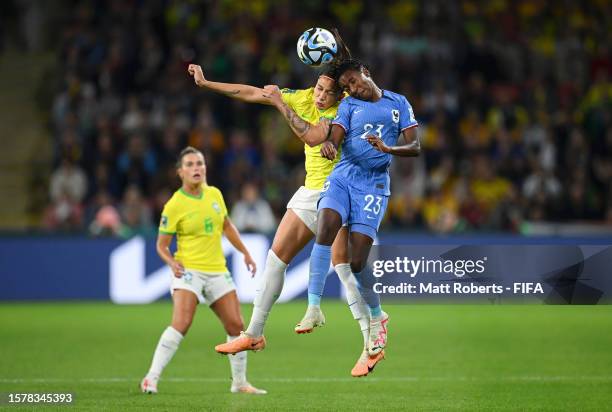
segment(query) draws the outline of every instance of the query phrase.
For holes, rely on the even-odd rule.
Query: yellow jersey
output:
[[[321,110],[315,106],[313,98],[314,88],[310,88],[304,90],[282,89],[282,99],[300,118],[312,124],[318,124],[322,118],[333,120],[336,116],[339,102],[327,109]],[[309,189],[318,190],[322,189],[325,181],[340,158],[340,149],[336,157],[332,162],[320,155],[320,144],[312,148],[306,144],[304,146],[306,176],[305,187]]]
[[[177,250],[175,257],[184,267],[204,272],[222,274],[228,272],[225,257],[222,250],[222,237],[224,222],[228,214],[223,197],[219,189],[213,186],[203,185],[201,195],[197,197],[179,189],[164,206],[159,227],[159,233],[172,235],[177,234]]]

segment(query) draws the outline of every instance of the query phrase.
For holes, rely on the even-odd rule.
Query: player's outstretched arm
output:
[[[392,146],[390,147],[385,144],[380,137],[373,135],[366,136],[367,141],[377,150],[386,153],[397,156],[406,157],[415,157],[420,155],[421,151],[420,142],[416,130],[416,126],[403,130],[402,135],[406,143],[405,145],[399,146]]]
[[[224,221],[223,232],[225,236],[232,245],[239,251],[243,254],[245,264],[250,272],[254,276],[257,270],[255,261],[252,258],[249,252],[244,244],[241,239],[240,234],[238,230],[232,222],[229,217],[226,217]]]
[[[330,128],[330,123],[328,119],[321,120],[316,126],[302,119],[282,100],[282,96],[279,88],[275,85],[266,85],[264,89],[272,103],[280,112],[284,117],[292,130],[300,140],[312,147],[316,146],[324,142],[327,138]]]
[[[229,97],[249,103],[255,103],[271,105],[272,104],[269,98],[265,96],[265,92],[263,89],[248,85],[240,84],[214,82],[207,80],[204,76],[201,66],[193,64],[190,64],[188,68],[188,72],[194,79],[195,84],[199,87],[204,88],[223,94]]]

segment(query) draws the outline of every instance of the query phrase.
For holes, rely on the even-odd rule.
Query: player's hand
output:
[[[278,106],[283,103],[282,102],[282,97],[281,92],[278,86],[276,85],[266,85],[264,88],[265,92],[264,97],[269,98],[271,101],[273,105]]]
[[[247,268],[251,274],[252,277],[254,277],[256,273],[257,269],[255,261],[252,259],[251,255],[247,253],[244,257],[244,261]]]
[[[330,141],[325,141],[321,146],[320,152],[323,157],[329,160],[334,160],[337,154],[337,149],[334,144]]]
[[[185,271],[184,267],[181,263],[177,261],[174,261],[169,265],[175,277],[180,278],[182,277]]]
[[[190,64],[188,67],[188,72],[194,79],[196,85],[200,87],[204,86],[206,84],[206,80],[203,73],[202,69],[200,65]]]
[[[390,152],[390,148],[385,144],[381,138],[375,135],[368,135],[367,134],[366,139],[374,148],[375,149],[384,153],[388,153]]]

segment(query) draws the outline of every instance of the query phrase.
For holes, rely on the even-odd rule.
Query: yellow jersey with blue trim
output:
[[[333,120],[336,116],[339,102],[324,110],[318,109],[314,103],[314,88],[299,90],[285,88],[281,90],[282,99],[300,118],[312,124],[317,124],[323,119]],[[306,177],[304,186],[309,189],[317,190],[321,190],[327,178],[340,158],[340,149],[336,157],[332,162],[320,155],[320,145],[313,147],[304,144]]]
[[[224,223],[228,214],[222,193],[219,189],[213,186],[203,185],[200,196],[195,196],[185,192],[182,188],[175,192],[171,198],[165,205],[162,214],[159,229],[160,234],[177,235],[177,251],[174,257],[185,267],[203,272],[214,274],[222,274],[228,272],[226,261],[222,248],[222,236]]]

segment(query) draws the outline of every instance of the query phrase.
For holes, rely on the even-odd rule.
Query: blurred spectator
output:
[[[495,167],[485,155],[478,155],[473,162],[473,168],[469,185],[470,190],[478,207],[485,213],[484,228],[503,228],[503,215],[509,202],[513,202],[514,191],[510,181],[498,175]]]
[[[66,192],[60,192],[56,199],[49,205],[45,211],[43,218],[43,224],[46,229],[56,231],[65,231],[72,232],[81,230],[83,211],[82,206],[72,198],[72,196]]]
[[[110,205],[105,205],[97,212],[94,220],[89,227],[90,234],[97,236],[119,236],[121,233],[121,219],[116,209]]]
[[[446,194],[438,187],[428,196],[423,205],[423,214],[428,227],[432,232],[439,233],[448,233],[456,230],[460,224],[459,213],[459,203],[455,197],[447,193]]]
[[[118,236],[121,228],[121,218],[119,213],[114,205],[113,199],[109,193],[105,191],[99,191],[95,196],[86,211],[86,221],[89,233],[94,236]]]
[[[119,233],[121,237],[128,238],[135,235],[152,236],[156,234],[156,230],[152,223],[151,210],[142,197],[140,189],[135,185],[131,185],[126,190],[122,202],[119,207],[122,223]]]
[[[50,197],[53,202],[58,202],[63,199],[66,199],[70,202],[80,204],[84,199],[87,192],[87,181],[85,173],[80,167],[76,166],[69,157],[63,158],[59,168],[52,173],[50,180]]]
[[[523,194],[527,200],[533,199],[540,194],[544,196],[551,201],[556,201],[561,193],[561,186],[558,180],[551,172],[546,172],[540,167],[536,167],[533,173],[526,178],[523,187]]]
[[[142,188],[147,193],[149,186],[149,180],[153,177],[157,170],[157,161],[154,151],[150,149],[144,137],[139,134],[132,135],[125,150],[118,157],[117,165],[120,175],[122,186],[124,188],[131,184],[135,184]]]
[[[240,231],[249,232],[266,233],[270,233],[276,228],[275,219],[269,204],[260,197],[258,187],[252,183],[247,183],[242,188],[242,198],[236,203],[231,211],[231,218],[233,222]]]

